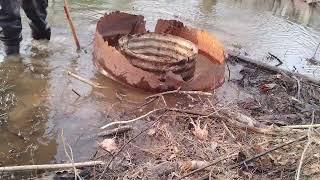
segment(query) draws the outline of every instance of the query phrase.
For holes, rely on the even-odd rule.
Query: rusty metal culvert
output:
[[[221,43],[207,32],[185,26],[181,22],[174,20],[158,20],[153,34],[146,31],[144,17],[139,15],[134,15],[121,12],[115,12],[107,14],[98,21],[94,42],[93,61],[99,72],[112,79],[123,84],[149,91],[165,91],[180,88],[184,90],[212,90],[222,85],[224,81],[225,59],[224,49]]]
[[[195,66],[195,60],[198,53],[198,49],[196,45],[190,41],[179,37],[167,34],[147,33],[145,34],[139,34],[135,35],[123,36],[119,41],[119,45],[120,49],[125,55],[130,56],[128,59],[134,66],[142,69],[149,72],[153,72],[160,75],[164,77],[170,71],[181,76],[184,81],[188,81],[194,76]]]

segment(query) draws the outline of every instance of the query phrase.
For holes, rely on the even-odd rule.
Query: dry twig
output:
[[[293,143],[305,140],[307,137],[308,136],[303,136],[297,139],[292,140],[277,146],[266,151],[256,155],[241,162],[237,164],[230,167],[230,169],[232,169],[238,167],[242,165],[248,164],[250,162],[259,158],[276,150],[285,147],[283,146],[287,146]]]
[[[224,128],[234,141],[235,139],[236,141],[236,137],[234,135],[223,121],[222,120],[222,124]]]
[[[100,177],[99,176],[99,180],[104,176],[104,174],[111,164],[118,154],[124,150],[124,148],[134,140],[147,131],[153,127],[161,118],[165,113],[162,114],[158,117],[156,121],[155,121],[149,126],[143,130],[124,144],[122,145],[118,152],[114,155],[112,157],[105,167]]]
[[[82,179],[77,172],[76,168],[74,164],[73,152],[71,146],[68,144],[67,144],[70,151],[71,156],[70,154],[69,156],[69,152],[68,154],[66,147],[66,143],[64,137],[63,128],[61,131],[61,137],[65,153],[69,160],[73,166],[74,173],[75,177],[75,180],[77,180],[77,178]]]
[[[146,99],[148,99],[158,97],[169,94],[173,94],[178,93],[183,94],[198,95],[209,96],[213,96],[213,94],[208,92],[196,91],[181,91],[180,88],[179,89],[171,91],[168,91],[152,95],[145,98]]]
[[[305,155],[307,150],[312,142],[311,135],[312,131],[312,127],[309,127],[308,134],[308,141],[305,146],[302,153],[299,163],[299,164],[296,175],[296,180],[299,180],[300,179],[302,164],[303,166],[303,160],[305,159]],[[312,120],[311,125],[312,125],[314,121],[314,117],[315,115],[313,110],[312,115]]]
[[[282,126],[282,128],[299,129],[304,129],[315,128],[319,128],[320,126],[320,124],[311,124],[309,125],[294,125]]]
[[[164,108],[160,108],[162,109],[155,109],[137,118],[131,120],[125,121],[118,121],[110,123],[101,127],[100,128],[100,129],[104,129],[111,126],[119,124],[125,124],[132,123],[148,116],[151,114],[152,114],[161,110],[164,110]]]

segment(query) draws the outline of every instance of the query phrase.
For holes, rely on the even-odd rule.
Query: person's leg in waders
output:
[[[6,55],[12,55],[19,54],[20,41],[22,40],[21,33],[22,27],[21,23],[20,10],[20,4],[21,6],[20,0],[0,0],[0,39],[4,44],[4,48]]]
[[[47,22],[47,14],[48,0],[22,0],[22,7],[24,11],[27,16],[31,21],[29,24],[31,28],[32,34],[33,39],[38,40],[47,39],[45,40],[50,40],[51,34],[51,30]]]

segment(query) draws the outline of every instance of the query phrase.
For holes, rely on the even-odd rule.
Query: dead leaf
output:
[[[217,150],[216,149],[218,148],[218,143],[216,142],[211,142],[211,149],[213,152]]]
[[[154,136],[156,134],[156,130],[152,128],[153,129],[149,129],[147,133],[147,135],[152,136]]]
[[[199,120],[196,124],[192,119],[191,123],[194,127],[194,131],[191,132],[195,135],[193,136],[195,136],[200,140],[204,141],[208,139],[208,135],[207,124],[204,125],[203,130],[200,126],[200,122]]]
[[[176,155],[174,154],[172,154],[169,158],[168,160],[170,161],[176,158]]]
[[[98,145],[105,150],[111,152],[117,150],[117,146],[116,143],[114,139],[106,139],[104,140],[100,143]]]

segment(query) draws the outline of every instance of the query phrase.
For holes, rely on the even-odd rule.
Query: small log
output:
[[[50,164],[36,165],[32,165],[14,166],[0,167],[0,172],[9,172],[20,171],[39,170],[44,170],[57,169],[61,169],[72,168],[77,167],[75,168],[85,167],[99,165],[104,165],[105,163],[101,161],[89,161],[87,162],[74,163],[58,164]]]
[[[266,70],[281,74],[285,73],[287,75],[291,77],[296,76],[296,77],[300,77],[302,81],[309,82],[320,86],[320,80],[301,74],[292,72],[287,70],[281,69],[277,67],[252,59],[249,57],[241,55],[237,53],[232,52],[228,52],[229,56],[236,58],[240,61],[247,63],[249,63],[259,67]]]
[[[120,134],[124,133],[133,129],[133,127],[129,125],[125,126],[123,126],[109,130],[108,130],[98,133],[98,136],[102,137],[103,136],[111,136],[116,134]]]

